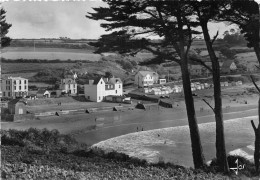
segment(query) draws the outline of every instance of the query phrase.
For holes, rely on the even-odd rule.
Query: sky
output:
[[[6,22],[13,24],[9,31],[8,36],[14,39],[17,38],[51,38],[68,37],[74,39],[79,39],[84,38],[91,39],[95,39],[99,38],[101,34],[107,33],[104,29],[100,27],[100,22],[98,21],[90,20],[84,16],[89,12],[93,12],[92,7],[97,7],[106,5],[102,1],[98,0],[64,1],[52,1],[5,1],[2,5],[7,12],[6,15]],[[219,29],[219,37],[227,30],[231,28],[223,23],[214,24],[210,23],[209,26],[209,31],[212,37]],[[257,0],[258,4],[260,0]]]

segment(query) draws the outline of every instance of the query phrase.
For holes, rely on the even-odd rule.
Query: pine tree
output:
[[[224,128],[222,108],[221,88],[220,81],[220,70],[219,61],[217,57],[213,48],[213,44],[218,35],[218,31],[212,40],[210,37],[208,27],[208,22],[212,21],[218,14],[220,9],[225,5],[225,1],[213,1],[203,0],[199,2],[197,1],[191,1],[192,6],[193,5],[195,13],[202,29],[203,35],[212,64],[212,69],[214,89],[214,97],[215,107],[211,109],[213,109],[215,115],[216,127],[216,144],[215,142],[217,163],[220,171],[229,172],[229,168],[226,155]]]
[[[2,8],[1,7],[0,14],[0,24],[1,32],[0,30],[1,44],[1,48],[3,48],[9,46],[11,41],[11,38],[6,36],[9,30],[9,29],[12,25],[7,23],[5,18],[6,16],[5,17],[6,11]]]
[[[101,20],[106,21],[100,25],[108,31],[115,30],[111,33],[106,35],[102,35],[98,42],[91,44],[98,47],[97,53],[111,51],[129,55],[133,55],[141,51],[145,50],[153,53],[156,57],[151,60],[152,63],[161,63],[166,60],[170,60],[178,63],[181,68],[184,93],[190,132],[193,160],[195,168],[204,168],[205,163],[195,111],[191,88],[190,78],[188,70],[188,55],[192,40],[192,35],[199,33],[193,29],[199,25],[199,24],[191,20],[192,10],[190,6],[181,1],[127,0],[129,1],[105,0],[108,5],[108,7],[93,8],[95,12],[88,15],[85,17],[95,20]],[[159,36],[164,40],[155,41],[148,38],[151,36]]]

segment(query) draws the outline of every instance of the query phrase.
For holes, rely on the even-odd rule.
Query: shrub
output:
[[[23,147],[24,147],[29,151],[36,154],[47,153],[51,151],[61,151],[65,153],[71,152],[81,148],[82,149],[87,149],[87,145],[81,145],[76,142],[76,140],[69,135],[60,135],[60,133],[56,130],[51,130],[44,129],[40,130],[35,128],[31,128],[25,131],[22,131],[11,129],[7,131],[2,130],[1,133],[1,139],[2,145],[8,145],[12,146],[17,145]]]
[[[227,158],[228,163],[230,168],[235,167],[237,167],[236,160],[238,160],[238,164],[240,165],[244,165],[244,169],[239,170],[239,173],[245,175],[249,177],[256,175],[255,169],[254,168],[254,164],[249,161],[243,157],[239,156],[237,156],[229,155]],[[213,173],[215,173],[219,172],[218,165],[217,167],[216,159],[213,159],[208,170]],[[233,172],[235,171],[230,171],[231,174],[235,173]]]
[[[44,149],[40,147],[33,144],[28,144],[26,147],[26,149],[29,153],[34,154],[36,154],[41,155],[46,153],[46,151],[44,151]]]

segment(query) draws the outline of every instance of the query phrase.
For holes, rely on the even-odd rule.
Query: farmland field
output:
[[[60,60],[80,60],[99,61],[101,57],[101,55],[99,54],[94,54],[92,49],[79,49],[59,48],[42,48],[24,47],[8,47],[3,50],[2,51],[2,57],[6,59],[12,59],[10,60],[20,59],[26,59],[55,60],[59,59]],[[138,54],[137,52],[136,58],[131,57],[137,61],[141,61],[154,57],[152,53],[139,52]],[[112,56],[117,54],[115,53],[103,53],[105,56],[112,55]]]
[[[100,55],[98,54],[94,54],[93,51],[85,49],[76,49],[56,48],[41,48],[25,47],[8,47],[3,50],[2,57],[8,59],[37,59],[56,60],[56,59],[63,60],[69,60],[67,59],[74,60],[83,60],[96,61],[100,60]]]

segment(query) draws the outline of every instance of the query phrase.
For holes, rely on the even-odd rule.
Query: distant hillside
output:
[[[11,47],[31,47],[50,48],[59,48],[78,49],[85,49],[94,50],[94,47],[88,45],[88,43],[97,41],[98,40],[90,39],[70,39],[66,38],[54,39],[47,39],[43,38],[41,39],[13,39],[11,42],[10,48]]]

